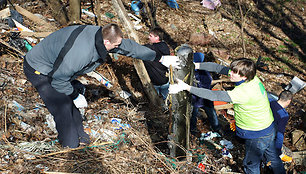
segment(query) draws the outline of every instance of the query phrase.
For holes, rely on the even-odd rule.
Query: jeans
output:
[[[54,89],[51,85],[51,80],[49,76],[35,74],[32,68],[25,65],[24,62],[24,72],[27,78],[33,85],[37,90],[41,98],[44,102],[49,112],[54,116],[54,120],[56,124],[56,128],[58,133],[58,138],[63,147],[67,147],[74,148],[78,147],[80,142],[83,143],[89,143],[90,139],[89,140],[89,135],[84,132],[82,121],[82,117],[79,111],[74,104],[72,100],[69,96],[59,92]]]
[[[165,84],[160,86],[154,85],[154,87],[158,95],[162,95],[163,100],[166,100],[169,90],[168,91],[169,86],[169,82]]]
[[[204,109],[206,114],[208,118],[208,120],[213,131],[217,131],[220,130],[220,126],[218,121],[218,117],[216,112],[213,106],[213,104],[210,104],[200,107]],[[197,119],[198,113],[199,108],[198,107],[194,107],[193,109],[192,116],[190,120],[190,126],[191,130],[195,130],[196,128]]]
[[[285,174],[286,172],[285,170],[282,162],[278,155],[277,151],[275,147],[275,136],[276,134],[275,127],[270,133],[264,136],[258,138],[252,139],[246,139],[245,142],[245,157],[243,161],[244,168],[244,172],[248,174],[259,174],[260,172],[260,165],[261,161],[265,158],[267,162],[271,161],[271,166],[270,166],[275,174]]]

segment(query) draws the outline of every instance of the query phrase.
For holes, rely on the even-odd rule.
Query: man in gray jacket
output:
[[[101,64],[107,61],[109,52],[116,53],[135,58],[145,60],[154,60],[156,53],[152,50],[128,39],[123,39],[123,34],[117,24],[108,24],[103,27],[87,25],[70,26],[59,30],[51,34],[29,51],[25,57],[24,62],[24,74],[37,90],[50,113],[54,116],[59,142],[65,147],[76,148],[82,143],[89,143],[89,136],[84,132],[81,115],[78,108],[87,107],[87,102],[84,96],[80,94],[72,86],[71,81],[80,76],[93,70]]]

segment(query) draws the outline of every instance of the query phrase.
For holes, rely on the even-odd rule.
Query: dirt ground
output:
[[[86,91],[85,95],[89,105],[84,112],[84,126],[91,136],[92,144],[88,146],[75,149],[63,149],[57,141],[56,133],[49,118],[51,117],[33,86],[27,81],[22,69],[22,58],[15,51],[0,43],[0,109],[1,117],[0,136],[0,173],[46,173],[50,172],[77,173],[224,173],[243,173],[242,161],[244,156],[243,142],[229,129],[229,125],[224,118],[226,111],[218,111],[225,135],[221,137],[212,139],[218,144],[223,139],[230,140],[235,148],[228,150],[233,158],[222,156],[222,152],[210,143],[206,142],[200,142],[198,137],[191,136],[190,149],[185,149],[192,154],[192,161],[184,160],[169,157],[168,140],[169,115],[156,106],[152,106],[144,94],[144,90],[134,68],[132,59],[122,56],[113,56],[113,63],[109,65],[105,64],[99,67],[96,71],[102,74],[112,82],[113,88],[107,88],[91,77],[84,75],[78,79],[85,85]],[[245,57],[250,58],[255,61],[261,58],[260,67],[257,74],[264,84],[266,90],[277,95],[284,89],[295,76],[305,81],[306,69],[305,63],[306,57],[305,4],[305,0],[273,0],[269,1],[257,0],[247,0],[241,3],[244,21],[243,41],[245,45]],[[170,8],[165,2],[154,0],[157,25],[163,29],[166,34],[164,39],[171,48],[173,54],[176,47],[186,43],[190,45],[195,52],[204,52],[208,61],[230,61],[244,56],[241,35],[241,15],[237,1],[221,0],[221,6],[214,10],[210,10],[202,6],[199,1],[178,1],[179,9]],[[298,130],[306,132],[305,99],[306,90],[303,89],[294,95],[293,101],[287,109],[290,115],[285,134],[284,145],[294,152],[305,151],[306,147],[299,147],[293,143],[292,133]],[[51,9],[42,1],[32,0],[25,1],[11,1],[33,13],[37,13],[58,29],[64,27],[52,20]],[[110,0],[101,2],[102,26],[110,22],[119,24],[128,38],[127,31],[121,23]],[[148,43],[149,20],[144,15],[140,24],[142,28],[136,31],[141,44]],[[294,161],[284,164],[288,173],[305,173],[306,167]],[[198,121],[198,128],[204,133],[211,131],[208,121],[204,118]],[[1,40],[9,41],[9,32],[14,30],[1,26],[2,31],[0,35]],[[25,17],[24,25],[35,31],[40,29],[33,22]],[[93,19],[82,13],[82,23],[96,25]],[[82,1],[82,9],[88,8],[91,12],[90,1]],[[120,95],[123,90],[131,94],[130,98],[124,99]],[[128,12],[132,13],[128,0],[122,0]],[[113,118],[120,119],[122,124],[116,125],[112,123]],[[193,34],[200,38],[197,42],[189,37]],[[305,144],[305,133],[299,141]],[[268,173],[267,168],[262,168],[262,173]],[[231,84],[222,83],[224,89]],[[199,166],[201,161],[203,171]],[[108,15],[113,13],[114,17]]]

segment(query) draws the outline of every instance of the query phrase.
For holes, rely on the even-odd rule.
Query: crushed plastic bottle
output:
[[[233,149],[234,146],[231,141],[229,141],[225,139],[221,140],[220,143],[221,145],[226,147],[226,149]]]
[[[113,129],[115,130],[119,130],[123,129],[123,130],[127,129],[131,127],[129,124],[122,124],[121,122],[122,120],[118,118],[113,118],[112,117],[111,122],[114,126]]]

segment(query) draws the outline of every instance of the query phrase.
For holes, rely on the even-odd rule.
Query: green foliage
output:
[[[277,50],[279,53],[283,53],[288,52],[288,50],[287,46],[283,45],[279,45]]]
[[[262,57],[262,60],[265,61],[270,61],[273,60],[269,57]]]

